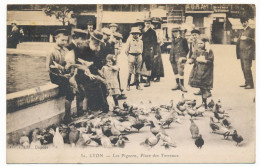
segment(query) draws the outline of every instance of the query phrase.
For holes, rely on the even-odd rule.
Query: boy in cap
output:
[[[69,80],[71,76],[66,70],[65,67],[66,63],[65,60],[65,56],[68,52],[68,51],[65,47],[68,41],[68,34],[67,30],[63,29],[58,29],[60,30],[55,31],[54,35],[55,37],[56,43],[54,47],[50,53],[48,59],[49,74],[51,82],[55,84],[59,85],[60,91],[60,93],[65,95],[65,114],[64,121],[67,125],[71,120],[71,117],[67,115],[69,114],[67,113],[71,111],[71,102],[73,101],[74,97],[73,91],[70,85]]]
[[[177,27],[172,29],[173,35],[173,41],[171,46],[170,57],[170,61],[172,66],[176,81],[176,85],[171,89],[174,90],[180,90],[184,92],[187,92],[186,88],[184,86],[184,69],[187,59],[186,57],[189,51],[187,40],[181,36],[181,31],[179,27]]]
[[[126,54],[128,57],[129,75],[128,74],[127,88],[128,92],[130,90],[130,86],[131,76],[133,74],[135,75],[135,79],[136,89],[138,90],[142,90],[140,86],[139,85],[139,77],[142,61],[143,44],[142,40],[139,39],[139,36],[141,33],[138,27],[132,27],[130,34],[132,34],[132,38],[127,41],[126,46]]]

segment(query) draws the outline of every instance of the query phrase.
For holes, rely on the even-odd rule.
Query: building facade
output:
[[[103,5],[97,4],[99,5],[67,5],[72,12],[69,20],[64,26],[69,26],[73,25],[78,28],[85,29],[88,21],[92,21],[96,23],[95,28],[99,29],[112,23],[118,24],[118,31],[123,34],[124,42],[127,38],[131,28],[136,20],[137,19],[143,19],[147,17],[161,17],[163,21],[162,29],[164,30],[166,39],[170,39],[170,27],[177,25],[184,25],[194,28],[200,29],[201,33],[206,35],[210,38],[211,42],[217,44],[232,43],[232,39],[239,31],[242,28],[238,18],[245,16],[254,20],[255,16],[255,6],[250,5],[228,4],[149,4],[132,4],[126,5],[122,4],[118,5],[112,4],[107,4]],[[49,5],[8,5],[7,18],[7,27],[9,32],[11,28],[10,24],[15,19],[19,24],[20,28],[23,28],[25,35],[25,41],[33,41],[50,42],[52,32],[56,29],[63,27],[63,23],[54,16],[56,15],[48,16],[42,11]],[[252,22],[253,27],[254,22]]]

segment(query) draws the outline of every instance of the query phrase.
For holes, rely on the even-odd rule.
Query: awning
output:
[[[228,19],[232,25],[232,29],[243,29],[242,25],[239,18],[228,18]],[[249,19],[249,25],[251,28],[255,28],[255,21],[251,19]]]
[[[102,23],[135,23],[136,20],[139,19],[143,20],[145,18],[145,14],[148,12],[107,12],[103,11]]]
[[[18,25],[30,25],[35,26],[39,25],[46,26],[58,26],[56,25],[62,26],[62,22],[58,21],[55,16],[50,17],[46,15],[43,11],[7,11],[7,25],[11,25],[12,21],[17,21]]]
[[[163,9],[158,8],[158,9],[151,10],[151,17],[167,17],[167,11]]]

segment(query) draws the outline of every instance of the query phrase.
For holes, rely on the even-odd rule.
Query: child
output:
[[[66,113],[71,111],[71,102],[72,102],[74,98],[73,89],[70,85],[69,79],[70,81],[71,76],[65,69],[66,62],[65,60],[65,56],[68,52],[68,51],[65,47],[66,44],[67,46],[68,38],[68,34],[67,30],[64,29],[60,29],[54,32],[56,43],[54,47],[51,51],[47,61],[48,63],[49,73],[51,82],[55,84],[59,85],[60,91],[61,94],[66,96],[65,99],[65,112],[64,123],[68,124],[71,121],[71,117],[66,115]]]
[[[109,94],[113,97],[113,99],[116,107],[117,105],[118,107],[118,96],[121,94],[117,77],[118,75],[119,70],[120,70],[116,63],[116,56],[112,54],[108,54],[106,58],[107,63],[106,65],[102,67],[101,71],[101,75],[105,78],[107,86],[107,89],[109,90]]]
[[[142,89],[139,85],[139,76],[141,68],[142,61],[143,43],[139,36],[141,33],[138,27],[133,27],[130,33],[131,35],[132,33],[132,38],[127,41],[126,46],[126,54],[128,57],[129,74],[128,78],[127,87],[128,92],[130,89],[131,74],[135,74],[135,78],[136,88],[138,90],[142,90]]]
[[[200,88],[201,93],[202,97],[202,103],[205,107],[206,110],[207,108],[207,98],[211,97],[211,93],[210,91],[213,87],[213,69],[214,65],[213,60],[214,62],[214,56],[212,50],[207,51],[205,48],[205,44],[209,41],[208,39],[204,37],[205,38],[201,37],[203,38],[198,39],[198,50],[195,51],[191,58],[189,62],[190,64],[194,63],[194,65],[189,78],[189,85],[192,87],[196,88]]]

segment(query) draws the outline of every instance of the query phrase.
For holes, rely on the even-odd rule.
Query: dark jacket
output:
[[[248,26],[245,31],[244,29],[239,36],[237,43],[236,51],[237,55],[237,57],[239,60],[242,54],[240,53],[244,52],[243,56],[247,56],[248,55],[253,61],[255,58],[255,30],[251,28]],[[241,36],[244,36],[248,39],[244,40],[240,40]]]
[[[153,55],[157,54],[157,38],[156,33],[153,29],[149,28],[146,32],[144,30],[142,34],[143,34],[142,37],[143,45],[144,53],[145,51],[146,50],[150,50],[152,47],[153,51]]]
[[[170,56],[170,61],[173,62],[177,62],[180,57],[186,57],[189,51],[188,43],[186,39],[187,38],[178,37],[180,38],[174,38],[171,45]]]

